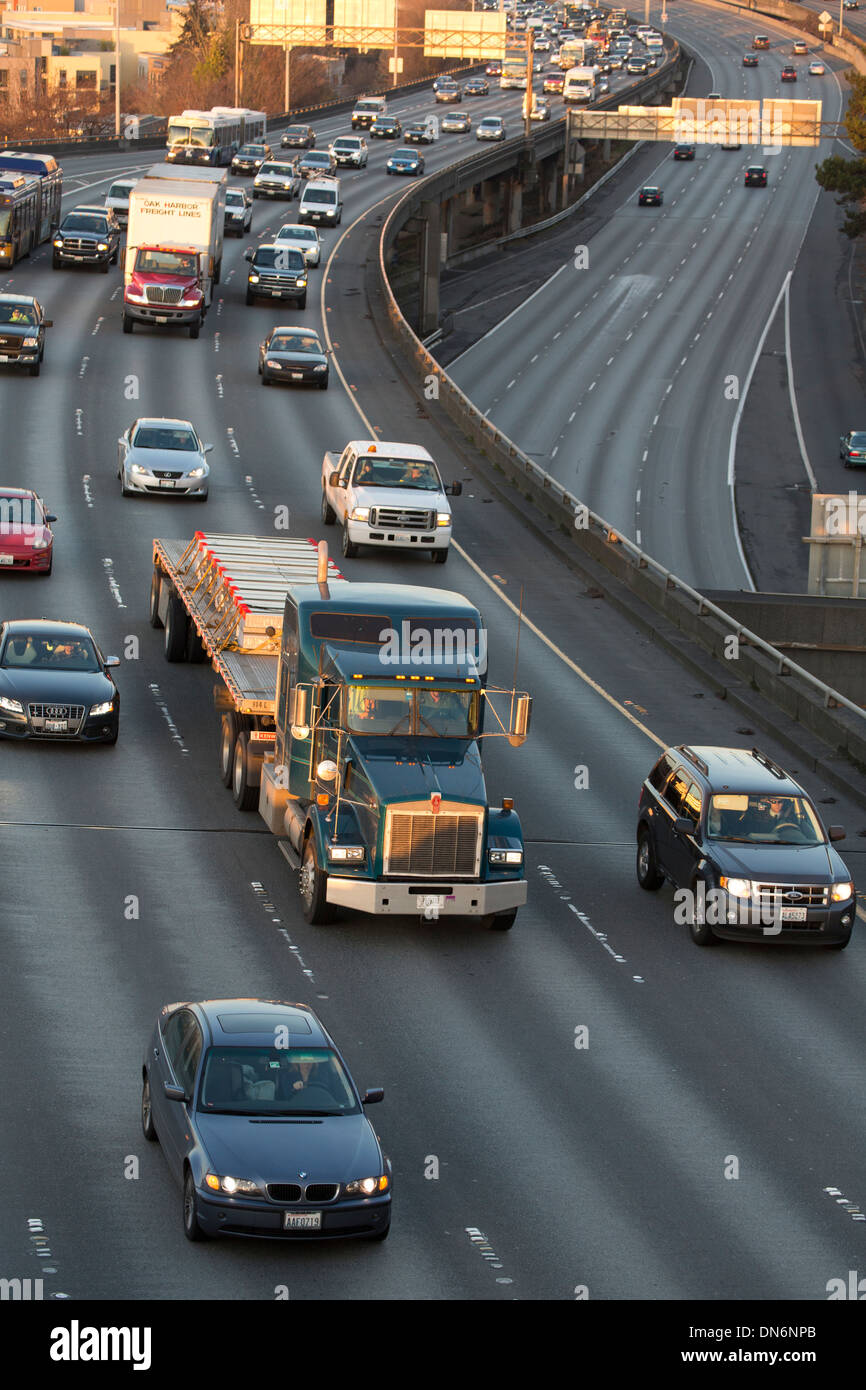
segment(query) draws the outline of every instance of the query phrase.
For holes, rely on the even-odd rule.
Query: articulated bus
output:
[[[0,264],[10,268],[21,258],[29,254],[39,243],[39,221],[41,201],[41,189],[37,179],[10,171],[0,171]]]
[[[169,162],[200,164],[216,166],[229,165],[240,147],[246,143],[260,143],[264,140],[266,125],[266,113],[239,108],[215,107],[209,111],[189,110],[169,119],[166,157]]]
[[[527,58],[524,56],[520,58],[507,58],[503,60],[500,81],[500,89],[513,89],[526,90],[527,84]]]
[[[62,170],[53,155],[6,150],[0,154],[0,170],[7,170],[35,178],[39,184],[40,199],[38,243],[50,240],[61,219]]]

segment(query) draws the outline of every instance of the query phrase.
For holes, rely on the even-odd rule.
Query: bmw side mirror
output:
[[[378,1087],[366,1090],[362,1099],[362,1104],[367,1105],[383,1101],[384,1097],[384,1088]]]
[[[108,669],[120,666],[120,658],[116,656],[109,656],[105,658],[104,669]]]
[[[164,1093],[167,1100],[184,1102],[188,1099],[183,1087],[177,1086],[165,1081],[164,1086]]]
[[[683,835],[691,835],[695,833],[696,827],[689,818],[679,817],[673,821],[673,829],[676,834]]]
[[[846,832],[843,826],[834,825],[829,827],[828,833],[830,841],[839,841],[846,838]]]

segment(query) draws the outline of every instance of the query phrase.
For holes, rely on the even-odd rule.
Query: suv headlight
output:
[[[720,886],[731,896],[738,898],[752,898],[752,884],[750,880],[746,879],[720,876]]]
[[[302,276],[296,280],[296,286],[299,288],[305,288],[307,284],[307,280],[305,276]]]
[[[851,881],[835,882],[831,887],[830,896],[831,902],[841,902],[845,901],[853,895],[853,884]]]
[[[23,339],[22,346],[32,348],[38,346],[38,337],[29,336]]]
[[[231,1195],[241,1195],[262,1196],[259,1185],[254,1181],[227,1175],[222,1177],[210,1172],[206,1175],[205,1182],[206,1186],[214,1191],[221,1191]]]
[[[523,862],[523,851],[512,849],[492,849],[488,851],[488,860],[491,865],[507,866],[520,866]]]
[[[352,510],[350,519],[354,521],[363,522],[367,522],[369,519],[370,509],[367,507],[357,507]]]
[[[97,251],[108,251],[108,244],[104,242],[97,243]]]
[[[93,705],[90,709],[90,717],[94,717],[108,714],[114,709],[114,699]]]
[[[260,277],[256,274],[251,273],[248,278],[248,282],[251,284],[255,284],[259,283],[259,279]]]
[[[64,243],[61,237],[56,237],[53,243],[54,247],[58,249],[61,249]]]
[[[386,1173],[379,1177],[369,1177],[352,1181],[343,1185],[343,1195],[356,1195],[371,1196],[378,1192],[388,1191],[389,1179]]]
[[[23,705],[18,701],[2,696],[0,696],[0,710],[10,713],[23,714]]]
[[[348,861],[359,862],[365,860],[365,848],[362,846],[351,846],[329,845],[327,850],[329,859],[336,861]]]

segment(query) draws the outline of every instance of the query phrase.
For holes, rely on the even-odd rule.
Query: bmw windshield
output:
[[[219,1046],[210,1048],[205,1059],[197,1107],[200,1112],[257,1116],[303,1115],[328,1116],[357,1114],[361,1111],[354,1092],[338,1056],[329,1049],[310,1048],[306,1049],[265,1046]]]

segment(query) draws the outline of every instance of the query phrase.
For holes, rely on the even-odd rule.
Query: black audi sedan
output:
[[[183,1190],[182,1216],[184,1233],[191,1242],[221,1235],[242,1235],[296,1240],[359,1237],[382,1241],[390,1234],[391,1166],[362,1107],[384,1099],[381,1087],[359,1094],[341,1054],[314,1012],[305,1005],[251,997],[168,1004],[161,1009],[143,1057],[141,1119],[145,1139],[160,1142],[169,1168]]]
[[[41,620],[14,620],[0,624],[0,737],[117,743],[119,720],[119,695],[109,669],[119,665],[119,657],[103,657],[89,629],[79,624]]]
[[[259,349],[259,373],[265,386],[279,381],[289,384],[313,384],[324,390],[328,388],[329,370],[328,355],[315,331],[304,327],[279,326],[274,328]]]

